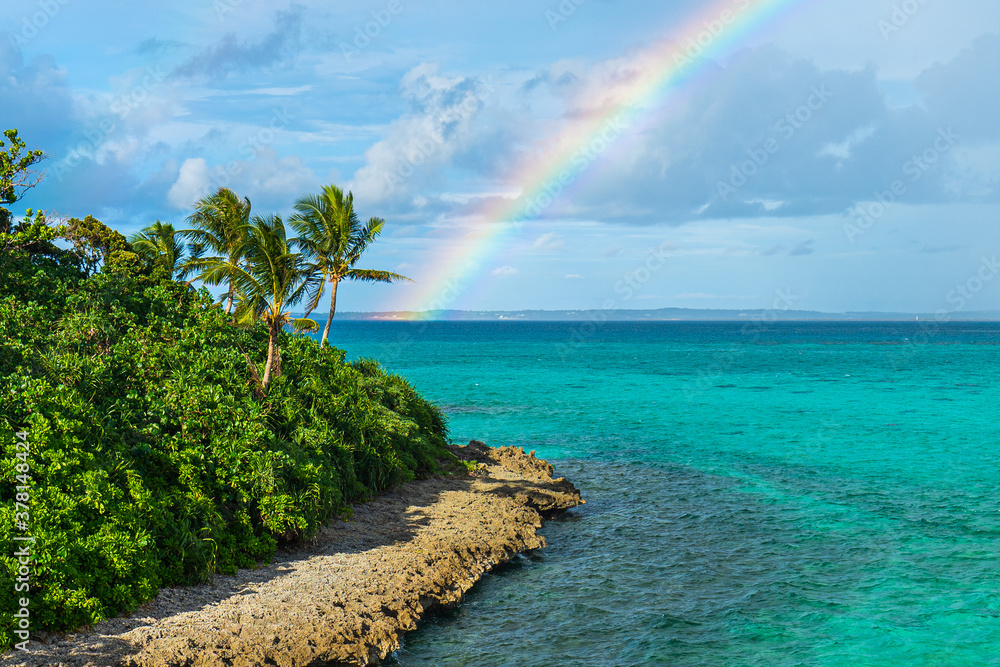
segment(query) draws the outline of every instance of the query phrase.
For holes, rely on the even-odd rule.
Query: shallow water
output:
[[[1000,324],[875,324],[829,323],[750,325],[726,323],[337,323],[334,339],[351,357],[374,356],[447,410],[454,440],[534,448],[581,488],[589,503],[543,529],[551,546],[486,578],[461,606],[406,637],[398,665],[1000,665],[1000,449],[996,441]]]

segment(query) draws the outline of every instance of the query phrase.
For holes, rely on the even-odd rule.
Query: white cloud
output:
[[[288,207],[298,197],[318,189],[321,185],[315,175],[298,155],[280,157],[271,147],[261,147],[253,160],[235,161],[222,165],[210,166],[204,158],[190,158],[183,163],[176,181],[167,194],[168,202],[177,209],[186,209],[203,196],[220,187],[230,187],[241,194],[250,198],[256,209]]]
[[[271,96],[295,96],[312,90],[314,86],[308,85],[294,87],[280,87],[262,88],[246,91],[248,94]]]
[[[273,205],[290,205],[294,199],[318,188],[320,184],[314,173],[305,164],[300,156],[292,155],[281,157],[272,148],[266,147],[258,151],[256,159],[237,163],[240,173],[234,177],[234,187],[251,198],[260,197]]]
[[[48,139],[70,129],[75,118],[71,92],[67,85],[67,75],[65,69],[59,68],[52,56],[36,56],[27,61],[22,53],[5,34],[0,41],[0,99],[4,100],[0,108],[0,131],[16,127],[21,131],[21,138],[30,142]]]
[[[601,154],[592,170],[601,174],[583,189],[562,195],[548,213],[553,218],[641,224],[677,224],[699,220],[841,214],[899,176],[910,159],[921,154],[935,141],[940,127],[970,128],[968,142],[997,135],[998,79],[986,73],[1000,51],[1000,36],[982,38],[957,58],[930,69],[916,81],[927,103],[894,107],[881,88],[881,73],[875,64],[849,69],[828,68],[817,59],[797,57],[772,45],[743,49],[726,60],[709,64],[714,70],[712,85],[673,95],[671,103],[641,118],[629,132]],[[598,61],[559,61],[545,68],[521,88],[524,110],[544,107],[544,114],[527,111],[518,117],[524,126],[547,127],[549,140],[532,144],[538,154],[577,150],[576,122],[622,103],[646,75],[646,65],[657,49],[651,48]],[[956,177],[955,153],[950,153],[909,188],[904,199],[915,202],[951,202],[959,191],[948,185]],[[995,195],[989,185],[979,188],[979,201]],[[508,161],[517,162],[516,155],[508,148]]]
[[[177,209],[187,209],[211,190],[211,175],[206,160],[202,158],[189,158],[182,164],[177,179],[167,194],[168,202]]]
[[[532,246],[534,249],[547,250],[563,250],[566,246],[564,241],[561,236],[553,232],[550,232],[543,235],[536,239]]]
[[[303,8],[295,6],[279,12],[269,21],[274,30],[255,41],[244,40],[235,33],[228,33],[217,42],[202,50],[175,69],[174,73],[180,77],[223,79],[230,75],[273,67],[298,55],[302,47]]]
[[[360,199],[366,201],[382,201],[393,198],[410,200],[414,191],[432,184],[442,184],[440,171],[453,163],[455,154],[476,141],[470,126],[483,105],[478,83],[468,78],[450,78],[439,75],[437,65],[423,64],[406,73],[401,82],[402,94],[411,103],[411,112],[393,122],[386,137],[365,151],[365,165],[356,172],[349,187]]]
[[[518,274],[519,270],[511,266],[507,265],[507,266],[500,267],[492,271],[492,275],[498,277],[504,278],[513,276]]]
[[[877,128],[869,126],[861,128],[855,131],[842,142],[831,142],[821,149],[816,157],[822,157],[828,155],[842,160],[846,160],[850,159],[854,148],[870,137],[876,132]]]

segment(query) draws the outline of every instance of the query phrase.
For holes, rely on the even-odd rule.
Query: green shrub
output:
[[[350,502],[368,499],[389,486],[436,471],[439,459],[447,458],[445,419],[402,378],[385,374],[374,361],[345,362],[343,352],[288,333],[281,336],[283,374],[273,382],[266,400],[257,399],[248,360],[258,364],[266,357],[267,333],[263,327],[245,329],[232,326],[208,294],[163,278],[112,271],[90,276],[56,259],[0,266],[0,542],[0,649],[11,645],[16,596],[12,594],[17,564],[14,553],[15,433],[26,430],[31,446],[31,532],[37,540],[30,584],[32,629],[67,630],[130,610],[154,596],[160,587],[196,582],[268,560],[280,543],[311,538],[324,522],[350,513]]]

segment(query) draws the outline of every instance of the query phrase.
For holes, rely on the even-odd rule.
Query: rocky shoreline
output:
[[[432,611],[457,605],[484,573],[522,553],[545,545],[537,530],[545,519],[584,502],[576,488],[564,478],[553,479],[553,467],[518,448],[490,448],[474,440],[469,446],[451,448],[460,459],[477,463],[476,471],[467,476],[437,478],[409,483],[355,509],[354,519],[325,528],[312,544],[277,554],[270,566],[217,577],[209,584],[161,591],[157,598],[127,617],[109,620],[80,633],[32,641],[30,652],[10,652],[0,658],[0,667],[32,667],[46,665],[113,667],[195,667],[277,665],[283,667],[376,664],[398,648],[401,635],[416,628],[418,621]]]

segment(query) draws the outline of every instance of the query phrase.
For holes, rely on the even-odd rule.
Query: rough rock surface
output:
[[[354,519],[325,528],[315,542],[295,551],[279,553],[270,566],[215,578],[212,584],[165,590],[131,616],[107,621],[80,633],[32,641],[30,653],[12,652],[0,657],[0,667],[53,665],[155,667],[354,665],[375,664],[398,648],[399,637],[433,609],[456,605],[484,573],[522,552],[544,546],[544,539],[536,534],[544,518],[584,502],[573,485],[563,478],[552,479],[553,467],[518,448],[492,449],[474,440],[469,446],[451,448],[461,458],[479,464],[470,477],[433,479],[409,483],[355,509]]]

